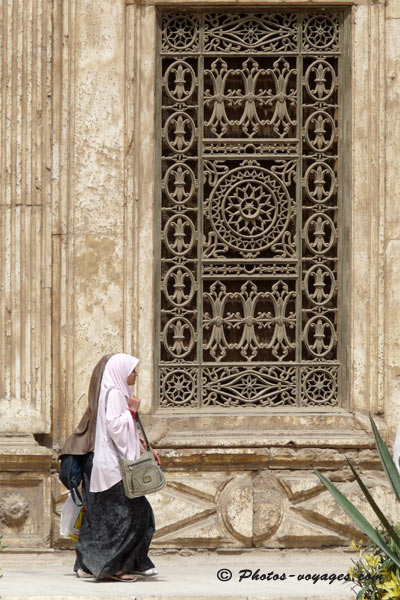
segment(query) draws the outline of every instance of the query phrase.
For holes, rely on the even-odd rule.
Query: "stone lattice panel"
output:
[[[346,110],[342,92],[347,57],[344,53],[345,13],[340,9],[329,10],[253,9],[243,8],[239,10],[159,11],[158,132],[158,233],[160,240],[157,259],[158,303],[156,307],[158,387],[161,408],[213,409],[221,407],[262,408],[314,406],[336,406],[342,402],[341,385],[342,342],[338,306],[343,279],[339,260],[346,252],[341,236],[344,145],[339,142]]]

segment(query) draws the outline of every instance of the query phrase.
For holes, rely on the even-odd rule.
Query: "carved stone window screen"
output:
[[[157,365],[156,390],[160,408],[265,407],[331,407],[345,404],[346,356],[343,329],[346,313],[344,262],[347,164],[344,158],[344,138],[348,121],[348,91],[349,49],[346,10],[225,10],[159,11],[157,116],[158,148],[157,161],[158,187],[156,232],[159,240],[156,279],[158,304],[155,308]]]

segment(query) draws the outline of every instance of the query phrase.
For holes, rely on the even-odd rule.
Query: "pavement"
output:
[[[209,600],[223,598],[227,600],[320,600],[354,600],[356,595],[352,588],[352,584],[341,580],[357,555],[344,549],[322,550],[263,550],[253,549],[237,553],[194,551],[186,550],[175,552],[157,550],[149,553],[160,574],[151,578],[139,578],[134,582],[125,583],[110,580],[78,579],[73,572],[74,551],[58,551],[34,554],[3,552],[0,556],[0,567],[3,575],[0,579],[0,600],[114,600],[128,597],[132,600],[195,600],[205,598]]]

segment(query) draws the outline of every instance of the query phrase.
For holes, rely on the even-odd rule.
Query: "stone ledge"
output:
[[[257,5],[265,7],[281,7],[294,8],[299,6],[312,8],[313,7],[350,7],[353,5],[384,5],[385,0],[220,0],[219,4],[225,4],[233,6],[244,5]],[[126,0],[126,5],[163,6],[171,6],[184,8],[187,4],[186,0]],[[214,0],[192,0],[189,6],[215,6]]]
[[[42,472],[46,472],[50,471],[53,452],[51,449],[39,445],[31,434],[2,433],[0,436],[0,471],[15,471],[22,472],[27,471]]]
[[[161,448],[160,453],[164,470],[185,470],[190,469],[208,471],[223,469],[229,471],[275,469],[279,468],[288,469],[309,469],[313,467],[346,471],[350,476],[350,470],[347,464],[346,455],[357,468],[381,471],[381,465],[376,451],[368,449],[344,451],[324,449],[312,447],[298,449],[277,447],[265,448],[231,448],[221,449],[179,448],[174,449],[168,448]]]
[[[197,432],[180,432],[175,434],[170,434],[161,440],[154,443],[154,447],[167,448],[243,448],[287,447],[296,448],[307,448],[311,446],[319,448],[341,448],[364,449],[374,448],[373,438],[353,431],[342,431],[334,435],[321,431],[305,431],[301,433],[289,430],[275,431],[265,431],[261,435],[251,430],[246,431],[242,430],[239,436],[232,437],[228,432],[220,431],[209,431],[200,438]]]
[[[263,411],[257,410],[249,414],[239,409],[234,413],[217,409],[216,411],[196,413],[160,410],[152,415],[142,415],[142,420],[149,438],[156,447],[164,448],[245,447],[285,446],[302,448],[311,446],[318,447],[374,448],[374,440],[367,414],[360,413],[350,413],[342,409],[326,410],[321,409],[305,410],[298,409],[291,411],[273,410],[267,414]],[[387,428],[382,420],[374,417],[383,437],[387,440]]]

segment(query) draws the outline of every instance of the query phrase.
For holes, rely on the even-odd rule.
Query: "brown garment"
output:
[[[60,452],[59,457],[65,454],[83,455],[94,450],[96,433],[97,414],[99,393],[103,374],[106,363],[113,354],[109,354],[102,357],[95,367],[92,374],[89,387],[88,398],[88,407],[73,434],[67,440],[64,446]]]

